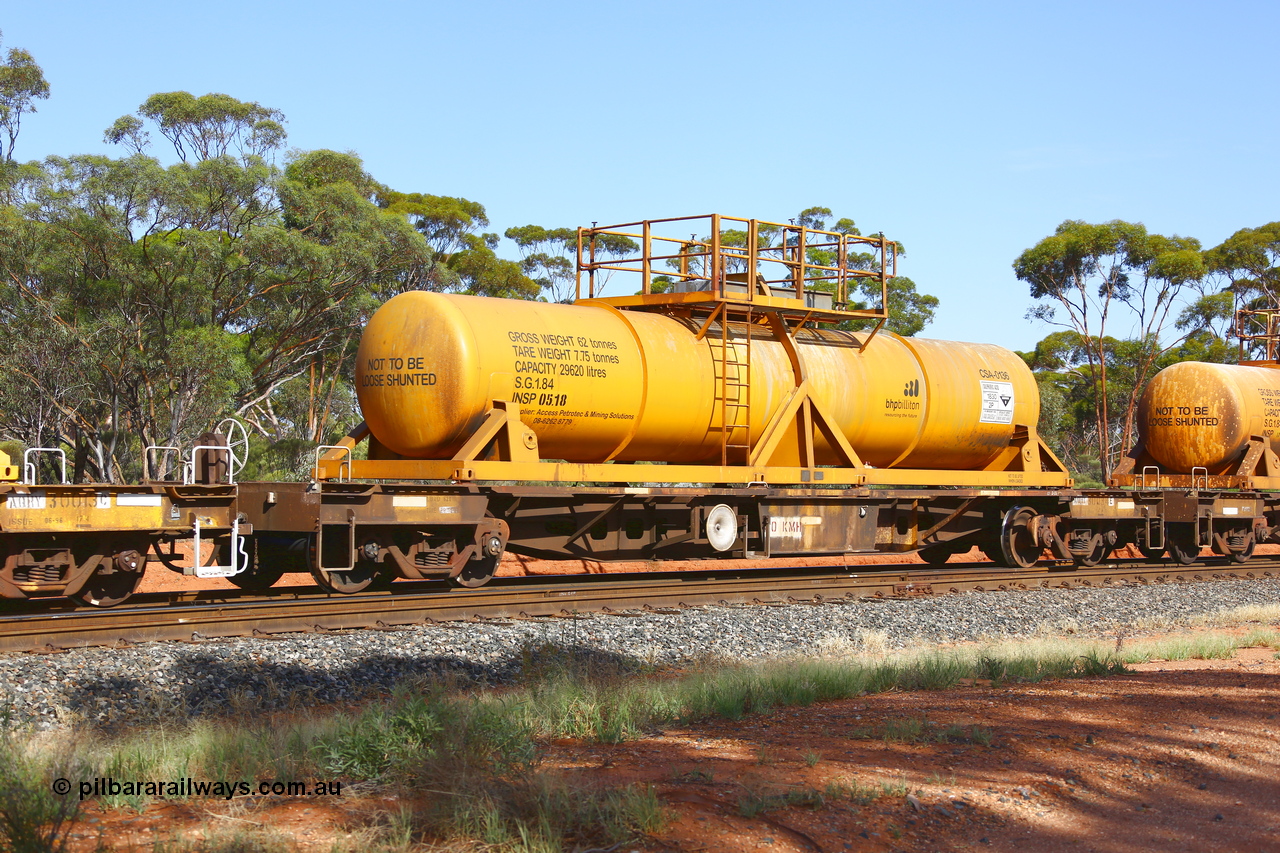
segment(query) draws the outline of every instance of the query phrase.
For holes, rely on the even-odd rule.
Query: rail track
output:
[[[620,614],[669,611],[698,606],[776,606],[786,604],[832,605],[867,599],[897,599],[972,591],[1078,587],[1280,577],[1280,557],[1266,557],[1244,565],[1211,559],[1185,567],[1122,560],[1087,569],[1044,563],[1030,569],[993,571],[990,563],[955,564],[933,570],[905,563],[903,570],[857,571],[841,567],[657,572],[499,579],[479,590],[461,590],[437,583],[397,583],[392,591],[345,596],[329,594],[316,587],[276,588],[270,597],[226,590],[159,593],[134,596],[129,605],[108,610],[80,607],[61,599],[38,609],[33,602],[9,606],[0,613],[0,651],[50,653],[72,648],[163,641],[197,642],[228,637],[388,628],[427,623],[575,617],[587,613]]]

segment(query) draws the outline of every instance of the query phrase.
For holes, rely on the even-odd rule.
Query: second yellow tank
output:
[[[1140,402],[1138,412],[1139,430],[1145,450],[1169,472],[1185,474],[1200,466],[1213,474],[1227,473],[1226,469],[1239,459],[1251,435],[1273,436],[1280,427],[1280,370],[1264,367],[1195,362],[1183,362],[1164,369],[1151,380]]]

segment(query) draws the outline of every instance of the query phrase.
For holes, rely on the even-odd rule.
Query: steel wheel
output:
[[[311,572],[318,585],[327,591],[342,594],[353,594],[369,590],[383,589],[390,585],[391,579],[380,564],[362,560],[357,562],[351,570],[322,571],[314,566],[311,567]]]
[[[468,560],[458,575],[450,579],[453,584],[465,588],[476,588],[484,585],[493,578],[501,558],[501,554],[496,556],[488,555],[475,559]]]
[[[1073,560],[1077,566],[1091,567],[1096,566],[1105,560],[1111,553],[1113,549],[1105,541],[1101,539],[1089,554],[1074,555]]]
[[[244,571],[226,578],[232,584],[245,591],[259,593],[264,592],[276,583],[284,573],[283,561],[272,558],[271,549],[257,545],[251,538],[246,544],[245,549],[249,558],[249,564]]]
[[[1043,551],[1043,546],[1035,541],[1031,526],[1037,514],[1034,509],[1027,507],[1014,507],[1007,512],[1001,525],[1000,548],[1003,559],[1002,564],[1006,566],[1028,568],[1035,565]]]
[[[474,556],[465,563],[457,575],[452,576],[450,580],[454,585],[466,588],[476,588],[482,586],[493,578],[500,563],[505,547],[506,527],[505,522],[497,522],[501,527],[478,529],[476,541],[477,550]],[[493,519],[489,515],[488,522]]]
[[[136,548],[125,548],[106,558],[97,558],[99,562],[93,573],[83,587],[69,598],[83,605],[104,608],[121,604],[135,592],[144,575],[147,545],[143,543],[136,543],[142,546],[141,552]]]
[[[1166,552],[1166,547],[1155,548],[1149,547],[1146,543],[1146,530],[1144,526],[1139,526],[1136,532],[1135,539],[1135,545],[1144,558],[1149,561],[1157,561],[1163,559]]]
[[[1188,565],[1199,559],[1200,549],[1196,534],[1196,525],[1192,523],[1169,523],[1166,528],[1166,543],[1170,557],[1179,564]]]

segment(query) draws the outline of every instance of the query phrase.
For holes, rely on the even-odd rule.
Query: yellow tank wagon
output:
[[[896,273],[896,245],[889,240],[716,215],[579,229],[579,298],[571,306],[410,291],[389,301],[369,320],[359,345],[356,383],[364,421],[339,446],[321,450],[311,488],[242,483],[240,504],[260,539],[289,540],[331,590],[354,593],[394,578],[448,577],[467,587],[486,583],[504,549],[537,556],[619,560],[919,551],[934,563],[977,545],[1002,562],[1026,566],[1048,547],[1064,559],[1100,560],[1115,542],[1089,528],[1077,544],[1066,521],[1072,477],[1035,434],[1040,405],[1033,376],[1016,354],[997,346],[906,338],[886,332],[888,280]],[[625,258],[598,249],[630,240],[636,251]],[[351,452],[367,441],[366,459]],[[710,236],[673,239],[670,232]]]

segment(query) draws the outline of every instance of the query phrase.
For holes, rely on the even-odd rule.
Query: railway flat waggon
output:
[[[1111,484],[1156,504],[1165,537],[1159,548],[1180,565],[1195,562],[1204,547],[1239,563],[1248,560],[1257,544],[1280,541],[1280,459],[1271,442],[1280,426],[1280,362],[1273,360],[1244,361],[1236,365],[1187,362],[1166,367],[1149,382],[1138,407],[1138,442],[1111,477]]]
[[[896,271],[892,241],[780,224],[712,216],[583,229],[579,233],[579,299],[571,306],[413,292],[394,298],[373,315],[361,339],[355,380],[365,423],[318,458],[312,488],[273,491],[268,485],[242,484],[242,509],[263,543],[271,535],[308,559],[323,585],[348,590],[389,577],[448,576],[468,586],[487,581],[502,549],[538,556],[635,560],[914,551],[936,562],[977,545],[1005,564],[1022,564],[1049,544],[1082,562],[1099,559],[1115,544],[1102,535],[1071,528],[1072,476],[1035,433],[1040,408],[1034,378],[1016,353],[991,345],[904,338],[887,332],[887,281]],[[631,257],[597,256],[596,244],[621,237],[638,247]],[[606,297],[598,292],[609,277],[634,295]],[[720,238],[731,227],[746,237],[735,246]],[[710,232],[707,239],[662,236],[692,230]],[[862,268],[851,259],[868,251],[876,260]],[[769,246],[759,239],[765,228],[780,236]]]
[[[250,527],[242,524],[236,511],[236,493],[233,474],[243,457],[244,442],[231,447],[220,433],[209,437],[210,444],[193,448],[178,480],[147,480],[141,484],[67,483],[65,455],[60,449],[28,449],[21,466],[12,465],[6,454],[0,453],[0,547],[4,556],[0,572],[0,598],[21,599],[65,596],[85,604],[102,607],[120,604],[137,589],[149,561],[162,562],[175,570],[203,577],[237,577],[247,565]],[[41,456],[55,473],[51,482],[40,482]],[[179,539],[190,543],[186,554],[174,549]],[[207,555],[205,560],[192,560],[190,551]]]

